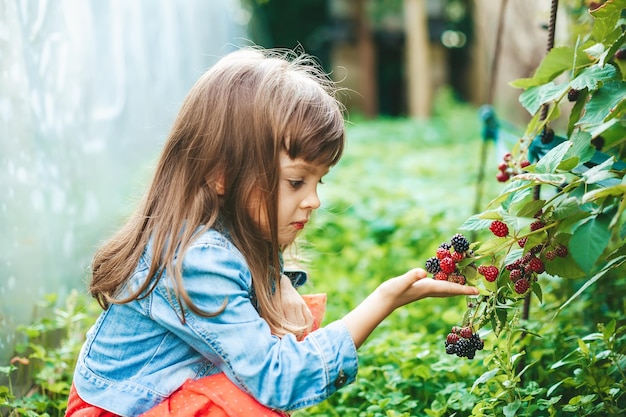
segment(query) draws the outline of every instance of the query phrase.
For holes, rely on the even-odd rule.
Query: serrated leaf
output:
[[[609,227],[610,217],[606,215],[602,214],[594,218],[590,218],[575,230],[569,242],[569,249],[573,257],[584,271],[587,273],[591,272],[593,266],[606,247],[609,241],[611,233]]]
[[[613,165],[614,161],[614,157],[609,157],[601,163],[589,169],[581,174],[587,183],[592,183],[598,181],[597,177],[598,179],[604,179],[604,172],[608,172],[608,171]]]
[[[588,89],[590,91],[596,90],[601,84],[612,80],[616,76],[617,70],[611,65],[607,65],[601,66],[597,64],[586,68],[570,82],[571,88],[578,90]]]
[[[492,220],[480,218],[480,215],[473,215],[464,222],[459,228],[461,230],[470,231],[474,231],[486,229],[490,226]]]
[[[571,136],[578,121],[587,102],[587,99],[589,94],[588,90],[583,90],[578,93],[578,98],[575,104],[571,110],[570,115],[568,121],[567,135]]]
[[[603,338],[608,341],[614,335],[616,327],[616,323],[615,319],[612,319],[609,323],[605,325],[603,332]]]
[[[520,104],[531,114],[535,115],[542,105],[548,103],[553,102],[561,98],[570,88],[568,84],[555,85],[552,81],[548,83],[536,87],[532,87],[520,94],[519,99]]]
[[[536,172],[541,173],[546,173],[550,174],[554,173],[572,145],[572,142],[567,141],[558,145],[552,149],[547,153],[537,162],[536,167]]]
[[[591,12],[592,16],[594,16],[594,23],[592,33],[593,38],[599,41],[606,39],[608,35],[614,31],[621,14],[621,8],[616,4],[612,2],[608,2]]]
[[[591,98],[585,107],[585,114],[576,125],[595,125],[601,123],[611,116],[626,99],[626,81],[612,81],[605,84],[592,94]]]
[[[572,216],[576,213],[581,212],[580,205],[578,199],[574,197],[570,197],[559,203],[559,205],[552,211],[552,220],[559,220],[567,218]]]
[[[565,158],[572,156],[577,156],[579,159],[579,164],[584,163],[590,160],[595,155],[596,149],[591,145],[591,141],[592,137],[590,133],[583,131],[578,131],[571,135],[570,140],[572,147],[568,151]]]
[[[515,238],[509,237],[493,237],[495,238],[488,239],[477,248],[476,252],[483,256],[487,256],[497,252],[501,250],[505,247],[512,244]]]

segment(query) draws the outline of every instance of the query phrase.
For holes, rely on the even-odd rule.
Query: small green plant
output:
[[[4,413],[8,416],[63,416],[66,408],[76,359],[87,329],[94,321],[96,305],[87,297],[74,290],[65,299],[62,305],[58,306],[58,296],[54,294],[49,295],[37,306],[36,319],[32,324],[18,327],[18,338],[23,340],[16,347],[16,354],[7,366],[0,367],[0,375],[7,380],[7,386],[0,386],[0,413]]]

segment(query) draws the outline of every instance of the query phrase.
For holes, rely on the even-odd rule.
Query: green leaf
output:
[[[609,227],[610,217],[606,215],[602,214],[594,218],[590,218],[575,230],[569,242],[569,248],[572,256],[582,268],[587,273],[591,272],[593,266],[606,247],[609,241],[611,233]]]
[[[568,122],[567,136],[571,136],[575,126],[579,120],[587,101],[589,94],[588,90],[583,90],[579,92],[577,101],[571,111]]]
[[[558,174],[545,174],[526,173],[514,176],[515,179],[520,179],[530,181],[532,186],[537,185],[532,183],[543,184],[548,184],[558,186],[562,185],[567,179],[564,175]]]
[[[484,219],[479,216],[481,215],[473,215],[464,222],[459,228],[460,230],[473,231],[481,230],[489,228],[493,220],[489,219]]]
[[[588,161],[592,158],[596,151],[596,149],[591,145],[591,141],[592,137],[590,133],[583,131],[578,131],[570,136],[570,140],[573,144],[566,155],[566,157],[570,157],[577,156],[579,159],[578,163],[584,163]]]
[[[604,340],[608,341],[611,339],[615,332],[616,327],[616,323],[615,319],[612,319],[609,323],[605,325],[603,332],[603,336]]]
[[[589,356],[589,347],[579,338],[578,337],[577,342],[580,350],[585,356]]]
[[[585,203],[591,201],[597,200],[597,199],[609,196],[623,197],[626,193],[626,184],[619,184],[619,185],[603,188],[596,189],[586,193],[581,200]]]
[[[506,405],[503,408],[503,413],[505,417],[515,417],[522,404],[521,405],[521,400],[517,399],[512,402],[510,402]]]
[[[547,153],[537,162],[536,167],[536,172],[541,173],[547,173],[551,174],[554,173],[572,145],[572,142],[566,141],[553,148]]]
[[[531,200],[525,204],[519,209],[515,215],[521,217],[533,217],[541,209],[542,209],[545,203],[545,200]]]
[[[578,90],[588,89],[590,91],[596,90],[601,84],[611,81],[615,77],[617,72],[615,67],[611,65],[607,65],[601,66],[597,64],[586,68],[570,82],[571,88]]]
[[[536,296],[540,303],[541,304],[543,300],[542,296],[542,292],[541,287],[537,282],[533,282],[532,285],[532,291]]]
[[[570,88],[568,84],[555,85],[553,82],[549,82],[549,83],[535,87],[532,87],[520,94],[519,99],[520,104],[531,114],[534,115],[540,108],[544,104],[555,101],[561,98]]]
[[[595,18],[592,33],[593,38],[598,41],[603,41],[614,31],[621,14],[621,9],[620,5],[613,2],[607,2],[591,12],[592,16]]]
[[[524,78],[513,81],[509,84],[516,88],[526,88],[538,86],[548,83],[564,72],[572,68],[575,55],[575,49],[571,47],[563,47],[552,48],[544,58],[535,72],[532,78]],[[590,62],[584,55],[580,54],[584,57],[584,62],[579,62],[578,65],[584,65]]]
[[[600,124],[615,113],[626,98],[626,81],[612,81],[605,84],[595,92],[592,95],[585,108],[585,114],[576,125],[593,125]]]
[[[555,317],[568,305],[577,298],[592,285],[596,282],[609,271],[622,265],[626,260],[626,255],[624,255],[611,260],[611,261],[604,266],[602,270],[597,273],[591,278],[584,283],[578,291],[574,294],[565,302],[560,306],[554,316]]]
[[[470,391],[471,392],[480,384],[487,382],[495,376],[496,376],[499,371],[499,368],[495,368],[493,369],[488,371],[482,374],[480,377],[475,380]]]

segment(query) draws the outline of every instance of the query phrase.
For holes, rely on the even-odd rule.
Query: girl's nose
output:
[[[320,207],[321,203],[316,189],[314,191],[308,194],[306,198],[302,201],[302,204],[303,208],[310,209],[316,209]]]

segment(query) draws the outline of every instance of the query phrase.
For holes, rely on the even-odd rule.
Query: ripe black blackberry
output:
[[[568,101],[573,102],[577,101],[577,100],[579,96],[579,90],[573,88],[569,90],[567,95]]]
[[[542,143],[545,144],[551,143],[554,138],[555,133],[553,129],[549,128],[544,128],[540,134],[540,138]]]
[[[457,350],[456,344],[446,343],[445,349],[447,354],[454,355],[452,354],[456,354]]]
[[[450,243],[446,242],[442,242],[438,247],[447,250],[448,250],[452,248],[452,245]]]
[[[451,244],[454,249],[456,253],[462,253],[466,252],[469,248],[469,243],[467,239],[462,234],[458,233],[453,236],[451,240]]]
[[[436,257],[431,257],[426,261],[425,266],[426,271],[432,274],[435,274],[441,270],[439,259]]]

